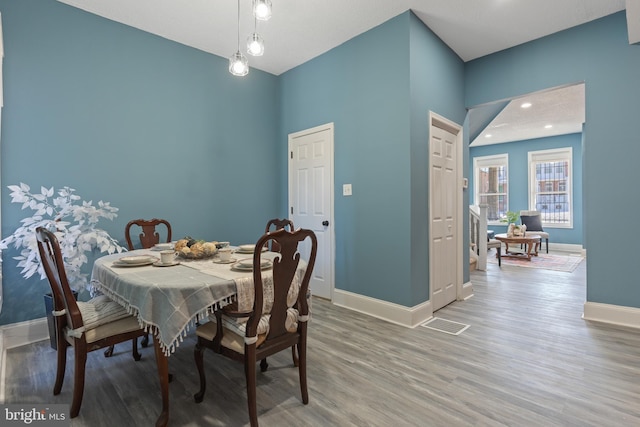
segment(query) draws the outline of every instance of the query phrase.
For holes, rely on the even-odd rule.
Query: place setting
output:
[[[231,265],[231,270],[242,271],[253,271],[253,258],[245,258]],[[273,262],[267,259],[263,259],[261,262],[261,270],[269,269],[273,266]]]
[[[233,251],[232,247],[226,246],[218,249],[216,256],[213,260],[214,263],[221,264],[229,264],[237,262],[237,258],[232,257]]]
[[[148,255],[137,255],[135,256],[124,256],[113,262],[113,267],[137,267],[150,265],[160,261],[157,257]]]

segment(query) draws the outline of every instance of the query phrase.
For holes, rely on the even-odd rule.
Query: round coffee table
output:
[[[538,256],[538,249],[540,248],[541,240],[541,236],[533,233],[527,233],[523,236],[513,236],[509,237],[504,233],[502,234],[497,234],[494,238],[505,244],[505,252],[501,257],[506,257],[526,259],[530,261],[532,256]],[[520,250],[514,251],[509,249],[509,244],[514,245],[516,244],[520,245],[524,245],[524,251]]]

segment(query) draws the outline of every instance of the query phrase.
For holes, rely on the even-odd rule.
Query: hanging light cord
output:
[[[241,50],[240,49],[240,0],[238,0],[237,3],[237,24],[238,22],[237,31],[237,51]]]

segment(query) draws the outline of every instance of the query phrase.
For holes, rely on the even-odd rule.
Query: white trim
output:
[[[467,282],[462,284],[462,291],[459,300],[467,300],[472,297],[474,296],[473,290],[473,286],[471,282]]]
[[[413,328],[423,323],[433,317],[433,312],[430,300],[413,307],[408,307],[362,295],[338,289],[334,289],[333,299],[333,303],[338,306],[362,313],[392,323],[409,328]]]
[[[432,162],[431,139],[433,133],[432,128],[437,127],[445,130],[456,136],[456,178],[455,189],[458,189],[455,200],[456,230],[456,299],[461,301],[463,292],[463,250],[463,228],[463,153],[462,149],[463,141],[463,127],[456,123],[432,111],[428,111],[428,123],[429,133],[427,141],[428,151],[428,166],[430,169]],[[431,228],[432,208],[432,204],[431,196],[429,196],[428,219],[427,217],[429,234],[428,248],[430,253],[432,253],[432,232]],[[435,269],[430,258],[429,263],[429,306],[432,298],[433,286],[433,276]],[[431,195],[431,182],[429,182],[429,192]]]
[[[587,320],[634,328],[640,328],[640,308],[613,305],[593,302],[586,302],[584,305],[583,319]]]
[[[0,403],[4,403],[5,399],[6,360],[6,350],[29,344],[49,338],[47,317],[5,325],[0,328]]]
[[[538,211],[535,202],[535,197],[538,193],[536,186],[536,168],[533,166],[537,163],[545,163],[566,161],[568,165],[568,170],[567,187],[569,211],[569,223],[552,223],[544,221],[544,214],[542,217],[542,223],[545,227],[554,228],[573,228],[573,219],[574,215],[573,200],[574,187],[573,182],[573,152],[572,147],[557,148],[544,150],[532,151],[528,151],[528,180],[529,210]]]
[[[288,201],[287,214],[289,219],[293,219],[292,209],[293,203],[293,195],[292,164],[290,160],[290,154],[293,150],[294,140],[299,137],[328,130],[330,131],[330,138],[329,145],[330,157],[329,161],[330,165],[330,183],[329,187],[330,191],[329,222],[329,233],[331,241],[330,257],[329,261],[330,300],[333,300],[333,293],[335,289],[335,257],[336,247],[335,224],[335,217],[334,215],[335,205],[335,127],[333,121],[315,127],[288,134],[287,160],[288,176]]]
[[[49,332],[48,330],[47,317],[36,319],[5,325],[0,328],[3,334],[3,338],[0,344],[4,349],[10,349],[33,343],[39,341],[44,340],[49,338]]]
[[[509,153],[500,153],[502,154],[497,154],[485,156],[478,156],[473,158],[473,175],[474,179],[473,184],[473,205],[480,205],[479,186],[480,184],[479,169],[489,167],[503,167],[506,180],[507,190],[509,187]],[[507,203],[505,207],[505,212],[509,210],[509,199],[510,199],[508,191],[505,193],[496,193],[496,195],[503,195],[506,197]],[[505,224],[498,220],[488,221],[488,225],[503,225]]]

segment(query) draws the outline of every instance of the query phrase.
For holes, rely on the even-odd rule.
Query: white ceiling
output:
[[[250,57],[250,66],[277,75],[297,66],[327,51],[405,11],[410,9],[465,62],[495,52],[602,17],[625,9],[625,0],[298,0],[273,0],[273,17],[268,22],[258,22],[258,31],[265,38],[266,50],[264,56],[258,58]],[[231,56],[237,49],[237,0],[58,0],[65,3],[104,17],[225,58]],[[242,49],[246,38],[253,30],[254,21],[250,13],[251,0],[240,0],[240,30]]]
[[[471,143],[472,146],[477,146],[509,142],[582,132],[582,125],[585,120],[585,86],[583,82],[578,84],[534,93],[511,100]],[[527,102],[532,105],[526,109],[521,106]]]
[[[268,22],[258,22],[258,31],[265,39],[265,54],[261,57],[249,57],[250,67],[279,75],[410,9],[465,62],[557,32],[625,9],[625,0],[273,0],[273,17]],[[225,58],[231,56],[237,49],[237,0],[57,0],[89,12]],[[510,104],[496,120],[491,143],[533,138],[546,135],[537,133],[541,124],[553,122],[556,131],[570,125],[577,130],[584,119],[584,86],[582,86],[582,101],[573,97],[572,102],[558,99],[566,97],[566,92],[537,94],[536,105],[557,105],[544,116],[534,119],[530,109],[527,121],[518,108]],[[240,0],[240,41],[243,52],[246,37],[253,31],[254,21],[250,12],[251,0]],[[575,116],[583,119],[578,124]]]

